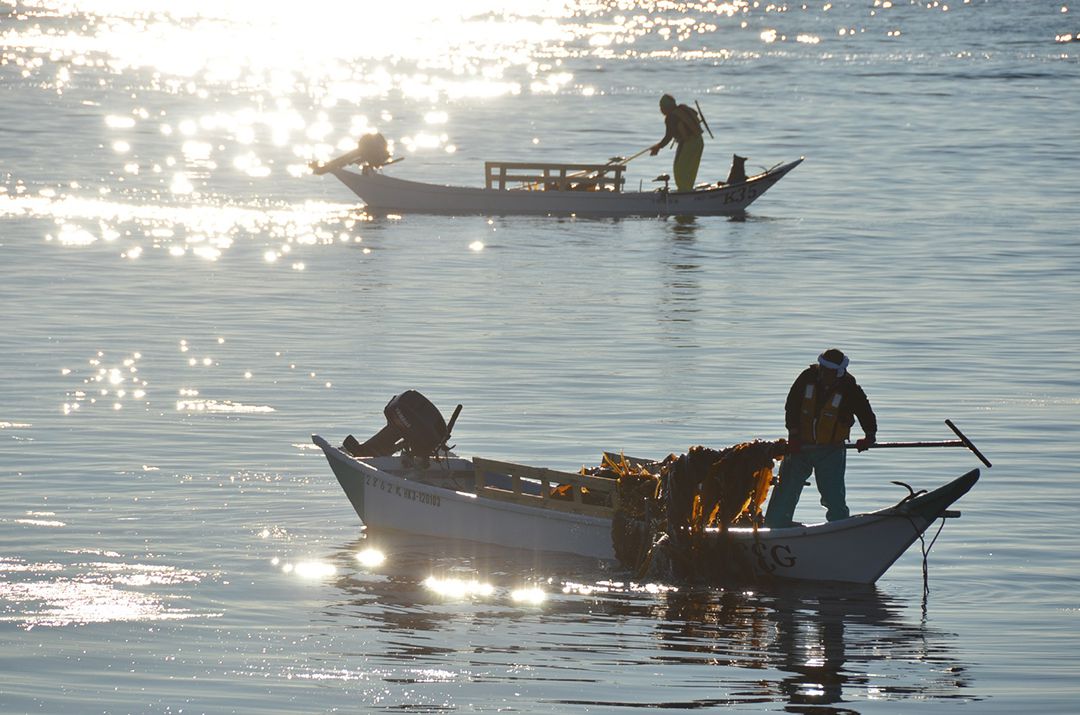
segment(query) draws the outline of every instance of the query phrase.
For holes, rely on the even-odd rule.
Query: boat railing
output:
[[[473,458],[475,469],[475,486],[477,495],[517,503],[523,505],[607,518],[612,518],[617,500],[617,484],[616,480],[486,459]],[[510,476],[512,489],[503,489],[488,484],[488,474]],[[522,480],[533,480],[540,483],[539,495],[522,488]],[[559,498],[552,496],[555,489],[564,485],[568,486],[569,498]]]
[[[523,162],[485,162],[485,185],[486,189],[511,190],[571,191],[607,191],[620,192],[625,182],[626,165],[617,163],[595,164],[533,163]]]

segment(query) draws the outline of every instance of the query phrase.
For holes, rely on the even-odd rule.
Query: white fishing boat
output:
[[[803,158],[776,165],[752,176],[745,176],[742,166],[744,159],[736,156],[737,170],[730,173],[727,180],[698,185],[691,191],[672,191],[666,174],[656,178],[663,185],[651,190],[625,191],[627,159],[616,158],[604,164],[562,163],[490,162],[485,163],[485,185],[481,187],[433,184],[391,177],[384,173],[383,167],[389,164],[385,141],[378,135],[366,135],[379,139],[361,143],[361,147],[325,164],[311,164],[314,174],[332,174],[364,201],[368,211],[375,213],[407,213],[508,215],[647,216],[682,216],[740,215],[759,197],[802,162]],[[359,164],[359,170],[348,169],[353,164]]]
[[[386,406],[387,426],[363,445],[350,437],[339,447],[316,434],[311,439],[322,451],[360,519],[372,534],[382,529],[406,531],[438,539],[480,543],[537,552],[576,555],[617,562],[612,525],[619,516],[617,480],[478,458],[464,459],[451,453],[445,444],[458,412],[447,426],[436,409],[418,393],[410,391],[396,397]],[[696,555],[707,563],[697,574],[718,581],[734,561],[746,576],[873,584],[939,518],[960,516],[949,508],[980,478],[977,468],[927,493],[911,493],[895,505],[841,521],[780,529],[757,527],[708,528],[698,538]]]

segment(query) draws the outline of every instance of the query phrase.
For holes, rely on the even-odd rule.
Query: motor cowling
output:
[[[372,134],[366,134],[359,139],[358,146],[359,155],[358,159],[359,163],[376,168],[383,166],[389,161],[390,157],[387,140],[381,133],[374,133]]]
[[[389,456],[401,450],[418,457],[434,456],[439,448],[443,447],[449,436],[449,429],[438,408],[420,393],[414,390],[408,390],[392,398],[383,409],[388,424],[365,442],[360,443],[350,435],[342,445],[354,456]]]

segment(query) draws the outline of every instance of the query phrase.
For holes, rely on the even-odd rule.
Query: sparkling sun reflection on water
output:
[[[88,247],[94,244],[116,244],[121,257],[131,260],[148,257],[147,251],[158,251],[171,257],[182,257],[188,254],[214,262],[241,237],[256,237],[273,242],[275,247],[266,251],[276,259],[290,254],[297,248],[354,239],[349,233],[331,232],[329,221],[340,222],[340,228],[347,230],[354,226],[355,220],[336,218],[348,215],[349,206],[314,202],[280,208],[198,205],[174,206],[151,203],[128,203],[82,198],[73,195],[55,196],[15,196],[0,193],[0,217],[26,217],[50,220],[56,225],[56,233],[46,233],[45,241],[55,241],[63,247]]]
[[[13,623],[23,629],[131,621],[158,621],[216,617],[221,613],[196,611],[176,606],[173,602],[183,597],[178,590],[197,585],[211,575],[198,571],[155,564],[135,563],[119,560],[121,556],[112,552],[78,552],[96,559],[67,564],[56,562],[34,563],[11,557],[0,557],[0,622]],[[40,526],[42,520],[23,520],[29,524]],[[97,560],[103,557],[114,557],[110,561]],[[49,526],[63,525],[50,521]]]
[[[549,0],[522,0],[514,3],[470,0],[449,4],[429,0],[400,4],[342,3],[331,0],[314,0],[298,13],[295,4],[274,0],[260,3],[256,13],[248,0],[194,0],[181,5],[110,0],[63,2],[22,2],[28,12],[93,20],[82,32],[59,33],[49,26],[35,25],[9,42],[79,54],[108,50],[110,66],[119,71],[149,66],[168,74],[191,78],[204,73],[220,83],[270,79],[280,86],[290,80],[329,77],[346,81],[354,78],[338,74],[337,59],[367,57],[385,59],[390,64],[403,58],[452,64],[459,47],[487,47],[501,50],[565,37],[552,20],[566,15],[566,3]],[[474,74],[477,68],[459,66],[460,74]],[[285,76],[274,74],[289,69]]]
[[[460,599],[472,597],[489,597],[496,591],[492,584],[474,579],[430,576],[422,582],[426,588],[442,597],[450,599]]]
[[[360,565],[366,568],[375,568],[386,562],[386,556],[381,550],[374,548],[366,548],[356,554],[355,559]]]
[[[86,362],[87,369],[60,367],[60,375],[68,380],[75,379],[78,383],[67,390],[61,408],[63,415],[76,415],[103,408],[118,411],[132,405],[149,411],[156,404],[149,381],[139,372],[143,353],[135,352],[118,359],[102,351],[97,351]],[[202,413],[240,415],[262,415],[276,412],[275,408],[269,405],[250,404],[236,400],[211,398],[202,396],[199,389],[187,386],[178,388],[174,405],[177,412],[192,414]],[[192,371],[204,371],[210,368],[220,368],[218,359],[205,355],[201,357],[187,357],[186,366]],[[184,338],[180,343],[180,353],[186,355],[195,345]],[[242,373],[244,381],[251,381],[255,376],[249,369]],[[318,373],[313,371],[306,374],[310,380],[319,379]],[[290,373],[296,372],[294,363],[285,368]],[[333,387],[333,382],[323,381],[323,387]],[[218,347],[225,343],[224,338],[218,338]]]
[[[424,102],[519,94],[527,77],[538,87],[557,89],[571,79],[558,68],[558,59],[542,64],[534,59],[539,47],[559,48],[576,34],[558,22],[568,14],[564,4],[552,1],[378,4],[317,1],[298,13],[293,3],[263,2],[254,14],[250,2],[191,2],[181,7],[106,0],[84,3],[28,2],[2,36],[0,62],[25,78],[44,82],[59,94],[83,90],[82,79],[103,74],[115,78],[95,88],[91,105],[108,96],[103,90],[137,90],[126,97],[147,96],[130,106],[106,106],[103,119],[121,180],[153,176],[165,196],[199,195],[208,176],[224,165],[251,179],[269,178],[281,164],[292,178],[305,174],[307,162],[346,147],[376,122],[394,118],[385,110],[345,115],[327,112],[340,104],[359,106],[395,92],[410,100]],[[456,151],[447,132],[424,129],[399,137],[406,151]],[[424,126],[441,127],[450,120],[445,109],[424,112]],[[169,98],[192,98],[203,111],[192,117]],[[263,149],[285,148],[290,158],[265,156]],[[222,96],[241,98],[242,106],[222,106]],[[150,151],[164,139],[172,142],[168,152]],[[44,57],[61,71],[46,77]],[[140,77],[131,87],[119,84]]]
[[[300,251],[309,246],[362,240],[353,230],[358,219],[345,204],[263,198],[305,192],[295,180],[310,175],[309,165],[353,148],[359,134],[379,130],[404,154],[457,153],[464,127],[454,124],[467,111],[458,101],[570,92],[592,97],[603,90],[577,78],[567,65],[578,59],[727,58],[790,42],[802,44],[820,42],[820,32],[778,30],[791,8],[746,2],[644,2],[631,5],[591,2],[469,0],[462,3],[349,4],[316,0],[301,11],[283,2],[260,3],[257,13],[243,0],[197,0],[182,6],[115,0],[80,2],[40,0],[22,3],[0,35],[0,74],[35,84],[81,104],[100,128],[99,163],[91,173],[42,187],[16,172],[0,178],[0,216],[41,219],[44,239],[66,249],[95,250],[114,247],[123,260],[191,258],[212,263],[220,260],[241,241],[258,240],[263,263],[306,271]],[[873,13],[891,13],[890,4],[875,3]],[[803,8],[804,24],[815,17]],[[484,251],[479,239],[469,249]]]
[[[571,91],[590,97],[606,90],[578,81],[565,62],[579,58],[728,57],[733,50],[719,45],[722,29],[747,29],[747,14],[772,12],[745,1],[665,3],[646,2],[631,6],[592,2],[470,0],[451,4],[427,1],[399,4],[344,3],[316,0],[297,13],[294,3],[262,2],[254,13],[250,2],[197,0],[182,6],[114,0],[24,2],[0,38],[0,68],[62,94],[85,93],[84,106],[99,107],[112,155],[111,176],[131,187],[150,186],[153,194],[171,200],[212,194],[212,182],[226,169],[249,181],[306,176],[308,163],[352,148],[358,135],[393,124],[395,117],[383,104],[390,96],[417,107],[418,119],[389,139],[407,153],[456,152],[452,113],[436,103]],[[92,244],[102,233],[74,224],[61,234],[64,245]],[[227,246],[215,245],[219,235],[210,230],[194,254],[214,261]],[[765,29],[762,44],[776,43],[777,30]],[[700,13],[688,22],[686,12]]]
[[[797,599],[789,603],[732,593],[706,595],[602,578],[612,574],[573,567],[573,581],[538,577],[519,562],[488,568],[425,550],[357,548],[355,520],[316,446],[296,443],[318,425],[339,435],[362,422],[357,405],[383,401],[409,377],[476,404],[483,451],[577,458],[566,445],[611,429],[659,443],[718,410],[706,399],[681,401],[687,420],[637,420],[641,395],[708,394],[710,356],[771,339],[777,304],[741,281],[751,261],[816,258],[821,234],[835,247],[858,240],[859,258],[926,280],[930,302],[974,317],[968,352],[948,342],[948,356],[984,370],[981,354],[1021,307],[1041,276],[1060,282],[1074,255],[1025,236],[1056,272],[1035,265],[989,230],[965,301],[934,277],[949,266],[919,260],[922,233],[868,243],[864,231],[915,218],[865,190],[841,211],[815,195],[842,196],[852,176],[809,175],[754,222],[699,223],[686,233],[651,222],[432,222],[365,217],[336,182],[309,177],[308,161],[350,150],[361,132],[382,131],[415,177],[447,182],[482,159],[604,149],[617,136],[656,136],[655,94],[663,85],[728,109],[727,144],[753,136],[771,151],[810,151],[816,167],[843,167],[845,159],[822,151],[857,141],[900,185],[911,181],[892,146],[951,149],[935,155],[946,175],[962,176],[956,157],[995,146],[1009,159],[1040,133],[997,112],[1018,100],[1048,126],[1070,88],[1049,52],[1075,58],[1076,29],[1066,16],[1037,42],[1014,42],[1009,22],[978,23],[938,35],[922,15],[948,23],[987,15],[964,2],[942,3],[560,2],[367,3],[116,0],[33,0],[5,4],[0,21],[0,78],[8,136],[0,171],[0,265],[10,263],[9,389],[0,434],[14,458],[3,529],[12,539],[0,561],[0,621],[13,636],[3,690],[21,688],[26,699],[2,709],[62,711],[74,701],[112,710],[220,710],[224,697],[252,712],[367,707],[386,710],[849,707],[860,701],[1034,703],[1052,711],[1069,693],[1044,703],[1046,678],[979,679],[978,672],[1013,672],[1018,640],[1000,646],[983,635],[1016,613],[969,608],[955,571],[930,607],[944,634],[918,620],[918,582],[890,581],[885,599]],[[929,313],[871,298],[853,322],[869,364],[911,339],[929,359],[947,352],[919,324]],[[1051,614],[1068,602],[1059,567],[952,548],[968,577],[987,564],[1040,586],[1037,606]],[[423,270],[447,245],[506,300],[505,309],[450,286],[429,290]],[[1048,319],[1074,292],[1047,291],[1022,322],[1044,337],[1014,343],[1060,375],[1069,367],[1053,349],[1034,350],[1065,333]],[[969,386],[955,373],[957,390],[881,393],[904,421],[919,404],[966,401]],[[514,328],[521,316],[560,315],[559,306],[586,310],[537,343]],[[1001,135],[984,134],[962,114],[965,94],[978,95],[979,115],[993,110]],[[595,341],[596,327],[616,324],[644,337],[608,352]],[[1004,281],[982,294],[1003,259],[1028,281],[1018,300]],[[963,246],[967,211],[927,224]],[[580,398],[595,405],[594,416],[540,420]],[[632,289],[571,270],[597,260]],[[808,283],[806,312],[836,286]],[[888,111],[913,95],[922,103],[898,122]],[[127,553],[64,551],[95,540]],[[884,342],[870,315],[900,319]],[[737,313],[745,318],[713,332],[709,320]],[[90,498],[91,522],[67,504]],[[1064,156],[1060,131],[1041,148]],[[838,282],[895,276],[846,272]],[[1076,652],[1061,640],[1045,645],[1053,655]],[[1019,624],[1029,635],[1046,625],[1040,618]],[[605,243],[630,228],[641,240]],[[369,291],[339,289],[375,276]],[[506,382],[530,411],[520,418]],[[335,322],[307,329],[330,308]],[[435,279],[462,277],[452,265]]]

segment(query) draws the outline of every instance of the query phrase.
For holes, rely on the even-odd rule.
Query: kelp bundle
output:
[[[612,529],[614,550],[621,562],[639,577],[648,576],[694,582],[708,570],[711,577],[720,568],[735,576],[741,573],[740,556],[735,549],[726,549],[725,531],[731,526],[757,527],[762,521],[761,508],[772,480],[773,463],[787,450],[785,440],[746,442],[719,451],[697,445],[681,456],[671,455],[660,462],[646,463],[607,459],[599,471],[618,478],[618,497]],[[721,563],[702,558],[707,538],[716,541],[725,553]],[[715,551],[717,543],[709,544],[710,554]]]

